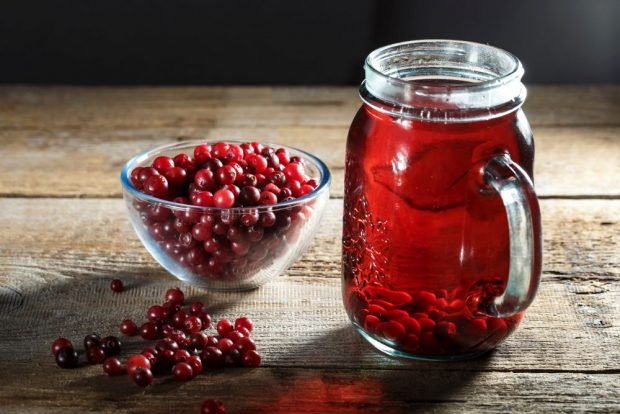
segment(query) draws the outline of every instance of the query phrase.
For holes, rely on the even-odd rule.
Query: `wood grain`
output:
[[[355,87],[328,88],[260,87],[226,88],[218,87],[127,87],[119,88],[2,86],[0,90],[0,128],[28,129],[45,127],[59,129],[92,127],[99,128],[170,127],[289,127],[348,127],[360,103]],[[526,110],[533,126],[548,125],[558,126],[583,125],[620,125],[620,85],[600,86],[530,86]]]
[[[332,196],[342,197],[345,140],[347,128],[248,128],[178,128],[117,129],[19,130],[0,130],[0,142],[3,147],[3,166],[0,170],[0,196],[97,197],[120,197],[121,189],[118,176],[123,163],[138,152],[181,139],[185,140],[200,139],[215,141],[223,138],[239,140],[257,139],[298,147],[315,154],[327,163],[333,173]],[[543,197],[620,197],[620,186],[617,181],[620,176],[620,127],[585,127],[581,128],[540,128],[535,131],[536,149],[535,178],[539,195]]]

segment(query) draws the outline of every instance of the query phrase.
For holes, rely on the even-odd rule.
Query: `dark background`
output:
[[[311,84],[337,85],[356,84],[361,80],[363,59],[373,48],[398,41],[426,38],[454,38],[489,43],[511,51],[521,58],[526,68],[526,81],[537,83],[620,83],[620,0],[409,0],[317,0],[309,1],[247,0],[241,1],[179,0],[4,0],[0,2],[0,83],[107,84],[206,84],[210,85]]]

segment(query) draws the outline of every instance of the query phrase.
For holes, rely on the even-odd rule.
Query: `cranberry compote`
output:
[[[519,75],[515,78],[517,95],[506,100],[498,94],[494,106],[486,106],[493,96],[482,103],[477,102],[476,85],[484,85],[484,80],[468,83],[443,78],[397,79],[395,89],[389,89],[378,82],[378,77],[393,78],[381,72],[404,61],[374,62],[388,48],[415,55],[424,44],[413,42],[376,50],[367,61],[367,84],[362,86],[361,95],[365,102],[353,121],[349,134],[346,155],[343,246],[343,297],[346,309],[355,326],[378,348],[390,354],[417,358],[454,359],[470,357],[494,348],[517,327],[529,302],[506,310],[505,303],[492,302],[507,289],[509,277],[515,274],[511,260],[514,250],[509,227],[510,214],[504,195],[493,190],[487,171],[490,160],[504,157],[520,167],[526,177],[532,175],[534,149],[531,131],[520,106],[524,94]],[[529,230],[532,234],[531,257],[524,259],[532,287],[526,293],[530,302],[535,291],[540,270],[540,227],[537,204],[534,196],[524,209],[529,212]],[[470,53],[473,44],[463,43],[463,53]],[[507,53],[487,46],[475,45],[490,49],[489,53]],[[530,187],[525,183],[525,194],[534,194]],[[502,77],[504,67],[499,67],[497,76]],[[489,89],[486,94],[503,92]]]

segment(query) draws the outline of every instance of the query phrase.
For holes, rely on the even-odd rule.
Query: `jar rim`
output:
[[[451,107],[453,113],[457,107],[460,111],[485,110],[492,116],[514,110],[522,104],[525,98],[525,89],[521,81],[524,71],[523,65],[518,58],[509,52],[493,46],[469,41],[442,39],[426,39],[409,41],[387,45],[373,51],[367,56],[364,66],[366,78],[362,86],[362,99],[368,103],[367,98],[377,98],[380,102],[373,105],[384,111],[424,118],[428,118],[428,110],[445,119],[445,109]],[[442,81],[444,82],[421,82],[425,80]]]

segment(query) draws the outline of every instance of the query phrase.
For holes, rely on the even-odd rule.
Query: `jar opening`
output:
[[[522,104],[525,98],[525,88],[521,82],[523,67],[515,56],[503,50],[490,46],[471,42],[448,40],[421,40],[389,45],[373,51],[365,61],[366,79],[361,88],[361,95],[366,103],[382,111],[410,117],[433,121],[456,121],[495,117],[514,110]]]

